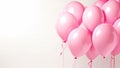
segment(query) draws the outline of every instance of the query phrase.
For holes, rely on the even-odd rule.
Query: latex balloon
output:
[[[92,5],[94,6],[87,7],[84,12],[83,15],[83,22],[88,29],[92,32],[96,26],[104,22],[102,22],[103,18],[102,14],[103,16],[103,14],[101,9],[96,6]]]
[[[119,42],[115,49],[113,50],[111,54],[115,56],[119,54],[120,52],[120,19],[119,19],[113,24],[115,25],[113,25],[117,32],[118,36]]]
[[[108,1],[101,0],[99,0],[95,2],[94,5],[100,8],[101,10],[102,6]],[[105,20],[105,15],[103,11],[102,14],[102,22],[105,22],[106,18]]]
[[[95,49],[93,45],[92,45],[88,52],[87,51],[86,55],[89,59],[90,60],[94,60],[99,54],[96,49]]]
[[[116,0],[116,1],[120,3],[120,0]]]
[[[79,57],[85,54],[90,48],[92,44],[91,37],[90,33],[83,28],[79,27],[80,28],[77,28],[71,32],[68,38],[68,39],[67,43],[71,52],[74,57]]]
[[[76,1],[73,1],[71,2],[66,6],[64,11],[66,11],[72,13],[75,17],[77,19],[78,25],[80,25],[82,21],[82,16],[84,11],[84,7],[80,2]]]
[[[95,48],[102,56],[106,57],[108,55],[114,50],[118,43],[118,37],[117,39],[118,36],[116,30],[111,26],[113,25],[107,24],[102,24],[96,27],[94,32],[93,33],[92,38],[93,44]]]
[[[69,34],[73,29],[77,27],[77,22],[74,16],[71,14],[67,12],[65,12],[61,14],[58,18],[56,24],[56,30],[58,34],[64,42],[66,42]]]
[[[118,18],[120,18],[120,12],[117,14],[119,15]]]
[[[113,24],[115,21],[119,16],[120,9],[120,5],[117,1],[113,0],[110,0],[108,1],[104,4],[102,8],[105,14],[107,24],[108,23]]]
[[[101,9],[102,7],[106,2],[107,1],[99,0],[97,1],[93,4]],[[105,22],[105,15],[103,11],[102,14],[102,22]]]
[[[98,6],[99,8],[103,8],[102,7],[106,2],[107,1],[99,0],[95,2],[94,5]]]

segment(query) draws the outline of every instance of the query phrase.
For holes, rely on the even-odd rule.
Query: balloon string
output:
[[[112,56],[111,54],[111,63],[110,61],[111,68],[115,68],[115,56]]]
[[[64,50],[65,50],[67,46],[68,45],[64,46],[64,40],[61,45],[62,51],[61,50],[60,54],[62,57],[62,68],[64,68]]]
[[[61,45],[62,51],[60,53],[61,56],[63,54],[65,49],[67,48],[67,44],[66,46],[62,45],[64,44],[64,41]]]
[[[63,51],[62,58],[62,68],[64,68],[64,53]]]
[[[113,68],[115,68],[115,56],[113,56]]]
[[[92,60],[89,61],[91,62],[88,62],[89,67],[92,68]]]
[[[60,52],[60,54],[62,57],[62,68],[64,68],[64,49],[63,51],[64,47],[64,44],[63,46],[64,43],[61,44],[62,52]]]
[[[74,58],[73,68],[76,68],[77,57]]]
[[[112,68],[112,59],[113,61],[112,56],[111,54],[110,63],[110,68]]]

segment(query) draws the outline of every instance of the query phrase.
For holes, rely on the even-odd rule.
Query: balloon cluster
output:
[[[65,42],[63,43],[67,43],[71,52],[74,57],[79,57],[85,54],[90,60],[96,59],[95,58],[99,55],[103,55],[101,56],[106,57],[110,54],[114,56],[118,55],[120,52],[120,17],[120,1],[118,0],[97,0],[93,5],[85,7],[79,2],[75,1],[69,2],[71,3],[67,4],[63,11],[58,18],[56,24],[56,30],[61,39]]]

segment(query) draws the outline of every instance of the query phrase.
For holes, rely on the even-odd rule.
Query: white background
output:
[[[62,68],[62,57],[58,55],[61,50],[60,46],[61,44],[61,40],[57,34],[55,30],[55,22],[57,17],[60,12],[64,7],[64,6],[72,0],[0,0],[0,68]],[[100,56],[94,60],[93,64],[93,68],[110,68],[110,66],[109,61],[110,61],[109,57],[105,59],[101,59],[103,58]],[[65,51],[65,68],[72,68],[73,62],[73,57],[70,52],[68,48]],[[89,68],[88,65],[89,60],[88,60],[86,56],[81,56],[77,61],[77,68]],[[94,0],[78,0],[81,2],[85,5],[87,5],[92,4]],[[118,55],[117,57],[117,62],[116,60],[117,68],[120,68],[120,59]]]

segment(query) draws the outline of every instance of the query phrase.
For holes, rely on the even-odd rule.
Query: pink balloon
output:
[[[66,6],[64,11],[71,12],[69,13],[73,14],[76,18],[79,26],[81,24],[82,20],[82,16],[84,11],[84,7],[81,3],[76,1],[73,1],[71,2]]]
[[[83,15],[83,22],[88,29],[92,32],[96,26],[102,23],[104,22],[102,22],[103,20],[103,15],[102,17],[103,14],[101,9],[96,6],[92,5],[94,6],[87,7],[84,12]]]
[[[95,49],[93,45],[92,45],[88,52],[87,51],[86,55],[90,60],[94,60],[99,54],[96,49]]]
[[[116,0],[116,1],[120,3],[120,0]]]
[[[109,1],[108,1],[104,4],[102,8],[105,14],[106,18],[106,22],[112,24],[116,21],[115,20],[119,17],[120,7],[120,5],[117,1],[111,0]]]
[[[111,54],[115,56],[119,54],[120,52],[120,19],[119,19],[113,24],[115,25],[113,25],[117,32],[118,36],[119,42],[115,49],[113,50]]]
[[[103,8],[101,7],[109,0],[98,0],[93,4],[99,7],[99,8]],[[112,1],[116,1],[120,3],[120,0],[114,0]],[[119,16],[120,18],[120,13]]]
[[[73,56],[78,57],[79,57],[85,54],[90,48],[92,44],[91,37],[90,33],[84,29],[80,27],[78,28],[77,28],[71,32],[68,38],[67,44],[69,45],[69,48],[71,52],[73,55]]]
[[[94,5],[100,8],[101,10],[102,6],[108,1],[101,0],[99,0],[95,2]],[[105,22],[105,15],[103,11],[102,14],[102,22]]]
[[[103,8],[101,7],[105,4],[103,3],[106,3],[106,1],[100,0],[97,1],[93,4],[97,6],[100,8]]]
[[[118,36],[116,30],[111,26],[113,25],[107,24],[102,24],[96,27],[94,32],[93,33],[92,38],[93,44],[95,48],[101,55],[105,57],[109,54],[114,50],[118,43],[118,37],[117,39]]]
[[[56,24],[56,30],[58,34],[62,39],[65,43],[66,42],[69,34],[73,29],[77,27],[77,22],[74,16],[71,14],[67,12],[65,12],[63,13],[59,16],[57,21]]]
[[[120,11],[118,14],[118,18],[120,18]]]

